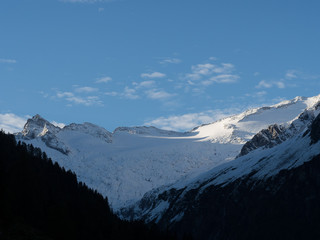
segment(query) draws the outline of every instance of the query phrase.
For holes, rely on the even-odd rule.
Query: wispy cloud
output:
[[[110,91],[112,92],[107,92],[103,93],[107,96],[111,96],[114,97],[119,95],[119,93],[115,91]]]
[[[147,121],[143,124],[148,125],[155,126],[162,129],[180,131],[185,131],[190,130],[197,126],[208,123],[216,121],[220,119],[238,112],[234,109],[227,109],[225,110],[210,110],[202,112],[196,113],[192,113],[180,115],[175,115],[167,117],[160,117],[156,119],[149,121]]]
[[[21,117],[11,113],[7,113],[5,114],[0,114],[0,129],[3,129],[5,132],[14,133],[18,132],[22,130],[27,120],[27,118],[25,117]]]
[[[263,80],[261,81],[260,81],[258,85],[257,84],[256,88],[270,88],[274,85],[273,84],[264,80]]]
[[[151,73],[142,73],[141,76],[143,78],[161,78],[166,77],[166,74],[158,72],[155,72]]]
[[[285,75],[286,79],[293,79],[298,77],[297,74],[299,73],[295,70],[288,70]]]
[[[103,77],[96,80],[96,83],[106,83],[112,81],[112,78],[108,76],[104,77]]]
[[[223,63],[219,65],[214,64],[210,63],[207,63],[203,64],[198,64],[191,67],[192,72],[185,75],[186,80],[189,85],[198,85],[199,83],[204,86],[206,86],[210,85],[214,83],[233,83],[237,82],[240,77],[238,75],[234,74],[233,73],[234,69],[234,65],[229,63]]]
[[[166,58],[162,60],[158,63],[163,64],[176,64],[181,63],[181,60],[177,58]]]
[[[247,97],[260,98],[266,95],[268,93],[265,91],[260,91],[253,93],[248,93],[244,95]]]
[[[0,63],[14,64],[18,62],[17,61],[13,59],[8,59],[0,58]]]
[[[269,88],[276,87],[282,89],[286,87],[285,83],[282,81],[267,81],[263,80],[259,82],[257,86],[256,84],[256,88],[260,89],[263,88]]]
[[[134,100],[135,99],[139,99],[140,97],[137,93],[136,89],[130,88],[126,86],[122,94],[120,95],[125,98]]]
[[[254,72],[253,75],[255,76],[259,76],[261,74],[258,72]]]
[[[143,88],[147,88],[154,87],[156,84],[156,82],[152,80],[147,80],[149,81],[143,81],[139,83],[134,82],[133,85],[134,85],[136,89]]]
[[[146,97],[146,98],[154,100],[161,100],[163,101],[167,100],[176,95],[168,92],[162,89],[160,89],[156,88],[156,82],[152,80],[147,80],[149,81],[143,81],[139,83],[135,82],[132,83],[132,87],[127,86],[120,92],[113,91],[105,92],[104,94],[108,96],[116,97],[125,98],[133,100],[142,98]]]
[[[76,92],[81,93],[88,93],[97,92],[98,90],[97,88],[89,87],[77,87],[75,90]]]
[[[223,74],[216,76],[212,77],[207,80],[202,81],[202,84],[206,86],[210,85],[214,83],[233,83],[237,82],[237,81],[240,77],[236,75],[228,74]]]
[[[148,98],[156,100],[164,100],[172,97],[176,95],[175,94],[171,94],[163,90],[154,89],[150,89],[152,90],[149,90],[145,92]]]
[[[69,102],[78,105],[91,106],[96,105],[103,106],[103,103],[98,96],[78,96],[71,92],[57,92],[56,97],[62,99],[64,99]]]

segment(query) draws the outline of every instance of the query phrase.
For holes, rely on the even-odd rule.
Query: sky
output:
[[[38,114],[56,124],[91,122],[112,131],[118,126],[132,126],[151,125],[168,130],[187,131],[201,124],[211,122],[226,116],[238,113],[250,108],[273,104],[299,96],[311,97],[320,94],[320,1],[316,0],[271,0],[267,1],[257,0],[87,0],[0,0],[0,127],[9,132],[20,131],[28,117]]]

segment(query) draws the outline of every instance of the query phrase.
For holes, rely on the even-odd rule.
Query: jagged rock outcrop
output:
[[[27,123],[26,123],[22,132],[17,134],[16,136],[18,140],[32,140],[37,138],[41,138],[41,139],[47,146],[60,152],[66,155],[71,151],[62,143],[57,139],[56,135],[60,130],[61,132],[61,128],[55,126],[37,114],[33,117],[32,118],[27,120]]]
[[[237,157],[243,156],[254,150],[258,148],[271,148],[283,142],[290,137],[299,132],[305,132],[305,135],[309,133],[311,128],[314,129],[312,132],[311,142],[318,142],[312,139],[320,139],[320,131],[318,126],[320,126],[320,120],[314,120],[319,118],[319,115],[316,119],[318,109],[320,108],[320,103],[314,106],[310,109],[308,109],[303,112],[294,120],[288,125],[276,125],[278,124],[271,125],[266,129],[262,130],[253,137],[250,141],[246,142],[242,148],[240,153]]]
[[[244,144],[239,155],[239,156],[243,156],[256,149],[261,147],[265,147],[270,148],[286,140],[285,128],[283,126],[275,124],[268,127],[268,129],[264,129],[254,136],[251,140]]]

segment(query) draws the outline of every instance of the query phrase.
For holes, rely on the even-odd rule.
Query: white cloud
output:
[[[148,98],[156,100],[162,100],[167,99],[174,96],[176,94],[171,94],[167,92],[162,90],[152,89],[153,90],[149,90],[145,92]]]
[[[57,95],[58,98],[71,97],[75,96],[74,95],[73,93],[69,92],[58,92]]]
[[[136,93],[136,89],[133,89],[126,86],[123,93],[120,95],[122,96],[129,99],[134,99],[132,100],[137,99],[141,97],[137,94]]]
[[[295,70],[288,70],[285,75],[286,78],[288,79],[292,79],[297,78],[297,71]]]
[[[234,71],[234,65],[229,63],[223,63],[219,65],[217,65],[209,63],[204,63],[206,64],[198,64],[191,67],[192,72],[187,74],[186,75],[187,83],[190,85],[196,85],[195,81],[200,81],[198,80],[205,79],[201,81],[202,85],[206,86],[210,85],[214,83],[232,83],[237,82],[237,81],[240,77],[237,75],[231,73]]]
[[[103,12],[104,10],[104,8],[100,8],[102,7],[98,8],[98,12]]]
[[[268,82],[264,80],[260,81],[258,85],[255,87],[259,89],[262,88],[268,88],[277,87],[282,89],[286,87],[284,82],[282,81],[272,81]]]
[[[55,95],[59,98],[64,99],[71,103],[77,104],[78,105],[82,105],[89,106],[98,105],[103,106],[103,102],[100,100],[98,96],[87,96],[85,97],[77,96],[73,93],[69,92],[59,92]]]
[[[143,124],[148,125],[155,126],[162,129],[180,131],[185,131],[190,130],[197,126],[204,124],[213,122],[230,115],[236,112],[236,110],[234,109],[228,109],[226,110],[212,110],[196,113],[191,113],[182,115],[178,115],[166,117],[160,117],[156,119],[149,121],[148,121]]]
[[[155,81],[151,80],[147,80],[149,81],[145,81],[138,83],[134,83],[135,86],[136,84],[136,89],[143,88],[149,88],[155,86]]]
[[[97,88],[87,87],[79,87],[75,89],[76,92],[81,93],[89,93],[98,91],[98,90]]]
[[[13,64],[17,63],[17,61],[13,59],[5,59],[1,58],[0,61],[0,63],[6,63]]]
[[[259,91],[258,93],[257,91],[255,95],[258,97],[261,97],[266,95],[268,93],[265,91]]]
[[[260,81],[258,85],[257,84],[256,88],[271,88],[272,87],[272,83],[267,82],[263,80],[261,81]]]
[[[203,81],[202,82],[203,85],[207,86],[212,84],[213,83],[236,83],[239,78],[239,76],[230,74],[222,74],[210,78],[210,79]]]
[[[111,92],[105,92],[104,94],[108,96],[118,96],[119,94],[117,92],[113,91]]]
[[[216,57],[211,57],[208,59],[214,61],[218,60]]]
[[[151,73],[142,73],[141,76],[143,78],[161,78],[166,77],[166,74],[158,72],[155,72]]]
[[[18,132],[22,130],[27,120],[28,119],[24,117],[20,117],[14,114],[10,113],[5,113],[7,114],[0,114],[0,129],[3,129],[5,132],[14,133]]]
[[[181,60],[177,58],[167,58],[162,60],[158,63],[163,64],[176,64],[181,63]]]
[[[193,79],[191,80],[196,80],[200,79],[202,75],[206,75],[205,76],[212,74],[215,67],[215,65],[208,63],[206,64],[199,64],[191,67],[192,71],[192,73],[191,74],[187,74],[187,77]]]
[[[106,83],[113,80],[112,79],[112,78],[108,76],[106,77],[104,77],[97,79],[96,83]]]
[[[254,98],[258,97],[259,98],[264,96],[268,93],[265,91],[260,91],[258,92],[257,92],[249,94],[250,93],[245,94],[246,97],[254,97]]]
[[[274,82],[274,83],[277,87],[282,89],[285,88],[285,84],[283,82],[279,81],[278,82]]]

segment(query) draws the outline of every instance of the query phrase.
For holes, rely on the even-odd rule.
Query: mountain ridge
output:
[[[50,125],[41,120],[43,128],[36,129],[32,139],[29,135],[24,136],[24,130],[16,135],[16,139],[39,147],[62,166],[75,172],[79,179],[109,198],[111,206],[116,210],[129,206],[142,198],[144,194],[153,189],[171,184],[186,177],[200,174],[235,159],[240,152],[243,145],[261,130],[275,123],[282,124],[293,121],[306,109],[319,101],[320,95],[312,98],[304,98],[298,97],[290,101],[286,101],[272,106],[252,109],[240,114],[225,118],[210,124],[200,126],[188,132],[183,133],[158,129],[154,127],[124,127],[116,128],[112,133],[100,127],[90,123],[78,124],[71,124],[62,128],[54,127],[52,131],[42,131]],[[38,114],[36,119],[42,119]]]

